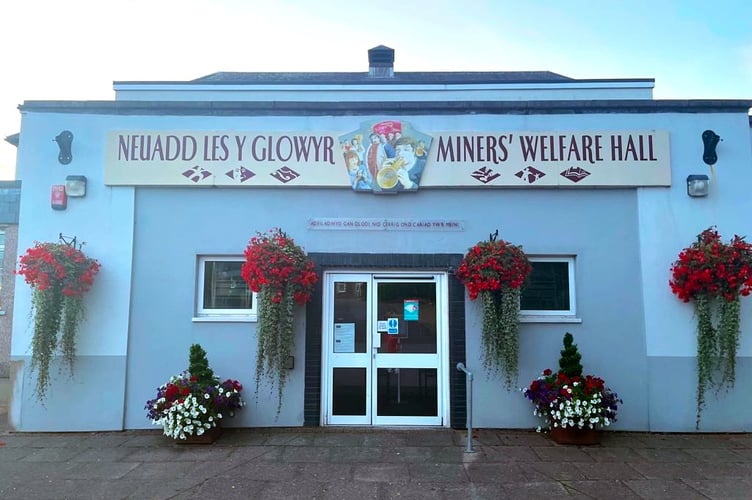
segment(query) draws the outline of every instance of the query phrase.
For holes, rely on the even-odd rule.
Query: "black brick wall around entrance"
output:
[[[465,336],[465,301],[464,286],[454,277],[454,270],[460,265],[462,254],[381,254],[309,253],[315,264],[317,273],[322,276],[325,271],[341,269],[375,271],[387,269],[391,271],[440,271],[448,273],[449,368],[450,414],[452,428],[464,428],[466,424],[466,383],[465,374],[456,369],[457,362],[465,362],[466,349]],[[306,311],[305,357],[304,426],[319,426],[321,413],[322,331],[323,280],[319,279]]]

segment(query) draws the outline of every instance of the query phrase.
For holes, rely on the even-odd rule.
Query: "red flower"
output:
[[[688,302],[701,294],[710,298],[719,297],[732,302],[736,297],[749,295],[752,290],[752,245],[745,242],[743,237],[736,235],[729,243],[723,243],[719,234],[713,226],[698,235],[696,242],[681,251],[671,268],[672,276],[669,283],[672,292],[681,300]]]
[[[532,269],[528,259],[521,247],[502,240],[480,242],[470,248],[456,271],[456,277],[466,285],[470,300],[475,300],[481,292],[520,288]]]
[[[86,257],[81,250],[63,243],[35,242],[34,246],[28,249],[19,261],[19,266],[15,273],[24,277],[26,283],[40,291],[51,289],[66,296],[80,296],[89,290],[101,266],[98,261]]]
[[[276,303],[281,302],[286,290],[291,285],[294,301],[302,305],[309,301],[315,285],[318,279],[314,264],[307,256],[301,247],[295,244],[293,239],[288,236],[277,227],[265,234],[259,233],[251,239],[244,253],[246,260],[241,269],[241,274],[243,278],[254,292],[260,292],[262,287],[267,287],[273,292],[272,301]]]

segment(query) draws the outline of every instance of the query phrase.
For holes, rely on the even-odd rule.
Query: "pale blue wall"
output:
[[[634,190],[549,190],[459,191],[435,190],[391,197],[357,194],[348,189],[277,190],[138,188],[136,197],[135,244],[126,427],[147,425],[142,405],[167,374],[186,368],[189,344],[199,342],[206,348],[213,368],[219,376],[239,378],[252,391],[255,354],[255,323],[193,323],[196,254],[241,254],[253,232],[280,226],[311,252],[412,253],[464,253],[468,247],[498,228],[502,237],[523,245],[532,254],[576,254],[576,269],[578,314],[583,324],[522,324],[521,381],[529,381],[546,367],[555,367],[564,331],[574,332],[582,352],[586,369],[607,379],[629,402],[621,416],[624,428],[644,428],[647,424],[647,371],[645,355],[636,219],[636,195]],[[480,367],[480,312],[474,303],[468,306],[468,368],[477,372],[475,422],[480,427],[528,427],[533,425],[528,404],[519,392],[506,393],[497,380],[488,380]],[[464,232],[417,232],[319,231],[306,229],[308,217],[426,217],[464,220]],[[303,327],[300,323],[296,360],[281,417],[274,421],[274,403],[264,396],[262,405],[244,410],[233,422],[238,425],[303,425]]]
[[[103,181],[104,138],[102,130],[112,119],[99,116],[68,114],[26,113],[23,117],[17,164],[17,176],[23,183],[20,207],[18,250],[19,257],[36,241],[57,241],[60,233],[86,243],[83,249],[87,255],[100,261],[102,268],[91,291],[86,296],[87,314],[77,336],[77,359],[75,376],[71,379],[65,370],[59,375],[55,359],[50,370],[52,376],[48,400],[44,405],[38,402],[34,393],[36,378],[28,369],[33,326],[30,322],[31,290],[20,275],[16,278],[11,353],[13,383],[10,422],[17,430],[45,430],[49,431],[122,429],[124,408],[125,374],[125,358],[127,352],[133,222],[134,189],[130,187],[105,188]],[[50,208],[50,191],[53,184],[64,184],[66,175],[85,175],[89,181],[85,198],[68,199],[68,209],[61,212]],[[58,146],[53,140],[63,130],[73,131],[73,161],[66,166],[58,162]]]
[[[670,266],[682,249],[694,242],[701,231],[712,225],[716,226],[726,242],[736,233],[752,239],[752,197],[749,190],[752,185],[752,159],[748,115],[741,113],[734,114],[660,115],[655,117],[655,127],[671,129],[672,189],[638,189],[639,236],[641,243],[641,271],[643,280],[647,354],[649,358],[651,389],[649,393],[650,430],[691,432],[695,430],[696,356],[696,322],[693,305],[679,300],[669,290]],[[706,395],[707,405],[702,417],[700,431],[748,431],[752,429],[752,405],[743,403],[747,398],[747,384],[752,366],[752,300],[744,299],[742,303],[741,335],[737,361],[737,386],[729,391],[709,390]],[[703,143],[700,137],[705,129],[711,129],[722,138],[716,149],[718,160],[712,169],[702,161]],[[705,174],[710,176],[710,192],[706,198],[689,198],[686,193],[686,177],[691,174]]]
[[[691,306],[679,302],[668,290],[669,266],[681,249],[709,224],[717,224],[726,238],[735,233],[751,235],[752,151],[747,114],[466,115],[404,117],[424,132],[522,130],[561,131],[657,129],[670,131],[673,187],[614,190],[423,190],[415,194],[380,197],[338,189],[246,189],[110,188],[103,185],[104,136],[107,130],[312,130],[337,133],[382,116],[304,117],[156,117],[39,113],[24,113],[18,156],[18,178],[23,181],[19,233],[19,254],[36,240],[55,240],[60,232],[87,241],[86,252],[104,264],[87,302],[89,315],[79,337],[79,353],[84,360],[71,387],[65,377],[53,381],[54,396],[44,408],[32,398],[33,376],[28,376],[30,290],[18,277],[11,357],[16,371],[10,422],[21,430],[83,430],[149,427],[142,407],[159,383],[187,366],[188,346],[195,341],[204,344],[218,376],[240,378],[252,392],[256,324],[192,323],[197,253],[240,253],[253,233],[279,224],[311,252],[374,252],[461,253],[498,227],[505,238],[524,245],[529,253],[576,253],[579,324],[523,324],[520,385],[525,385],[542,369],[556,364],[563,332],[573,332],[583,354],[586,371],[602,376],[625,400],[616,429],[685,431],[694,429],[695,337]],[[475,425],[485,427],[526,427],[536,424],[522,395],[503,392],[498,381],[486,379],[479,362],[479,317],[477,303],[468,303],[468,365],[476,374]],[[306,220],[310,217],[432,217],[464,220],[465,232],[374,233],[307,231]],[[261,390],[262,405],[241,411],[235,425],[302,425],[304,317],[300,316],[295,368],[282,414],[275,421],[271,394]],[[741,396],[746,386],[742,381],[733,392],[709,399],[704,430],[748,430],[752,409]],[[709,198],[688,199],[683,184],[687,174],[710,172],[702,162],[701,132],[709,127],[722,137]],[[69,209],[60,213],[49,209],[49,188],[75,173],[89,177],[88,197],[69,201]],[[739,380],[748,373],[752,351],[752,306],[747,299],[743,305]],[[73,162],[66,167],[57,163],[57,147],[52,139],[63,129],[74,131]],[[81,408],[108,406],[103,415],[71,411],[66,393],[74,387]],[[109,391],[100,391],[103,376],[107,377]]]

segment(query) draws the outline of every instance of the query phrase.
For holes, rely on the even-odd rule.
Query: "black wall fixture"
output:
[[[714,165],[717,161],[716,147],[721,137],[711,130],[705,130],[702,134],[702,140],[704,145],[703,160],[707,165]]]
[[[72,148],[73,134],[69,130],[64,130],[55,137],[54,141],[57,142],[60,152],[58,158],[59,163],[66,165],[72,162]]]

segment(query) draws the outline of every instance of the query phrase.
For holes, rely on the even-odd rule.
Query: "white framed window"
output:
[[[245,259],[241,256],[199,256],[196,293],[196,313],[193,321],[257,321],[257,295],[251,291],[241,275],[241,268]]]
[[[521,292],[520,305],[520,320],[524,322],[580,322],[576,315],[575,278],[575,256],[530,256],[529,259],[533,269]]]

